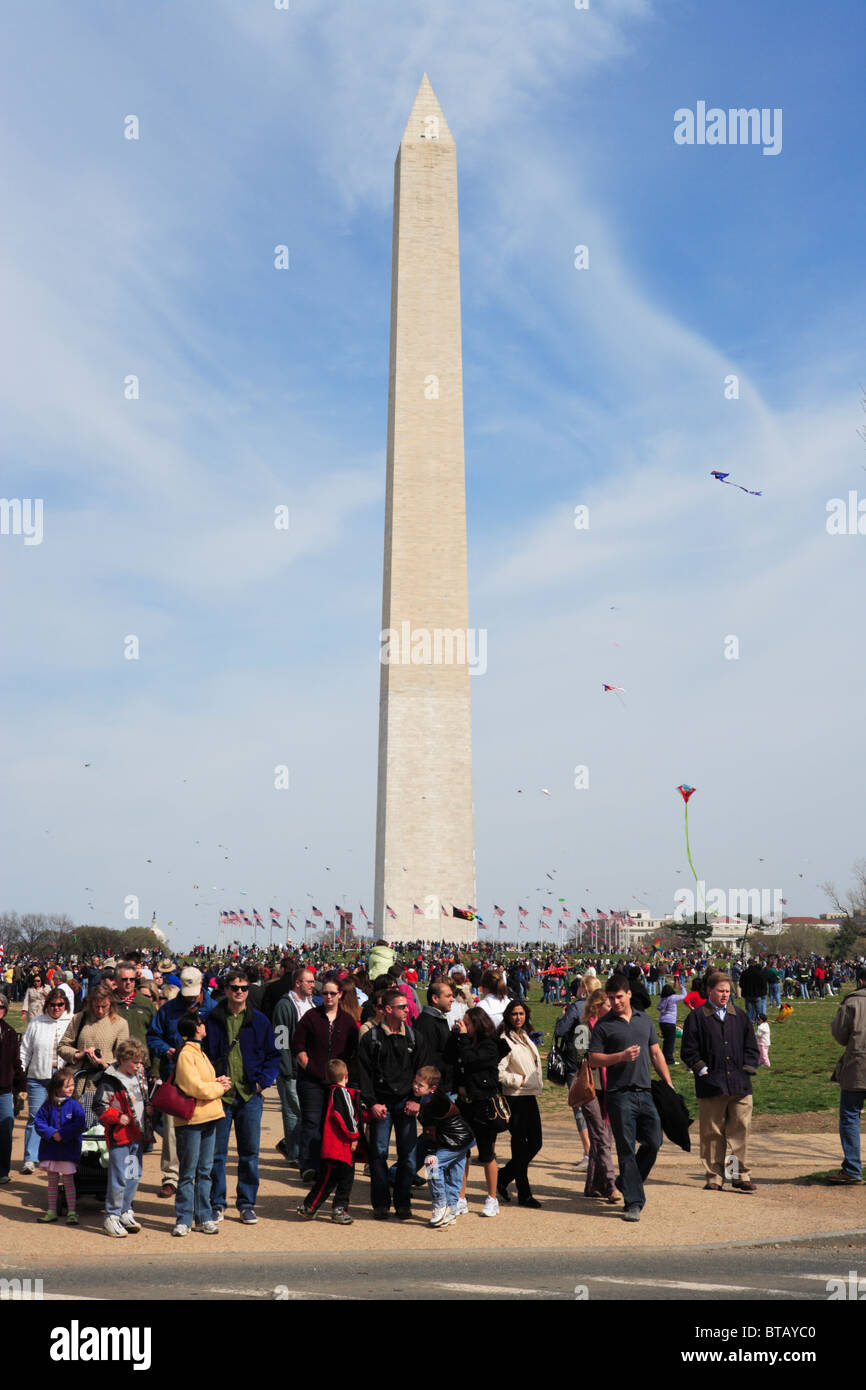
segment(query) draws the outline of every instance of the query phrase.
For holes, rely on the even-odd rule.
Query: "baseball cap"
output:
[[[185,967],[180,973],[181,988],[180,992],[183,997],[191,998],[196,996],[201,992],[202,982],[202,973],[197,969],[193,967]]]

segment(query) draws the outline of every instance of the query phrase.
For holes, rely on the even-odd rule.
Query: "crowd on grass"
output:
[[[686,1147],[689,1115],[671,1082],[671,1067],[684,1065],[693,1073],[705,1189],[755,1192],[748,1151],[755,1072],[771,1065],[773,1009],[784,1019],[791,1000],[841,995],[831,1027],[842,1052],[834,1076],[840,1087],[839,1129],[844,1161],[826,1180],[837,1186],[861,1184],[860,1121],[866,1089],[866,962],[784,958],[708,958],[697,951],[575,960],[554,952],[485,959],[449,943],[395,949],[382,941],[338,959],[323,947],[283,955],[239,947],[223,953],[200,947],[183,961],[139,952],[126,960],[13,958],[5,963],[0,1009],[0,1184],[10,1184],[14,1125],[26,1102],[21,1178],[44,1172],[48,1187],[40,1222],[78,1224],[81,1195],[102,1201],[104,1233],[118,1240],[141,1230],[133,1208],[145,1153],[160,1151],[160,1198],[174,1204],[173,1236],[218,1235],[229,1201],[226,1167],[232,1137],[238,1162],[234,1206],[243,1225],[256,1225],[264,1092],[276,1087],[283,1126],[277,1149],[302,1189],[296,1219],[311,1222],[330,1205],[331,1220],[349,1226],[355,1175],[366,1173],[373,1219],[408,1221],[422,1192],[430,1199],[429,1226],[443,1230],[470,1212],[467,1179],[473,1158],[483,1170],[482,1218],[498,1217],[504,1204],[540,1208],[532,1189],[532,1166],[544,1144],[539,1099],[545,1084],[566,1086],[580,1141],[583,1196],[621,1209],[625,1220],[638,1222],[663,1134]],[[545,1059],[528,992],[537,980],[545,1002],[562,1006]],[[21,1004],[22,1034],[8,1022],[10,1000]]]

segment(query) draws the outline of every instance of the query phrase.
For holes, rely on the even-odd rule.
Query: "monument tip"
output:
[[[435,139],[453,145],[454,141],[440,104],[429,79],[428,74],[424,71],[401,142],[401,146],[419,141]]]

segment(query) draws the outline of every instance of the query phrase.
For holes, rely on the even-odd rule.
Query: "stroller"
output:
[[[104,1128],[100,1120],[94,1116],[93,1109],[95,1098],[95,1091],[81,1093],[78,1099],[85,1113],[87,1123],[82,1138],[82,1154],[75,1177],[75,1187],[78,1200],[83,1196],[95,1198],[104,1205],[107,1191],[108,1150]],[[63,1215],[66,1209],[65,1193],[61,1184],[58,1193],[58,1214]],[[92,1074],[85,1069],[76,1073],[76,1078]]]

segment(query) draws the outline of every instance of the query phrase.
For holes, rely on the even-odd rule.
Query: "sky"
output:
[[[7,211],[0,228],[2,497],[43,504],[39,544],[7,518],[0,541],[3,742],[0,910],[67,912],[78,923],[159,923],[177,948],[215,939],[218,909],[372,910],[394,156],[425,70],[458,144],[470,626],[487,631],[487,672],[471,679],[478,908],[502,905],[514,936],[517,905],[642,909],[664,916],[690,881],[678,784],[688,782],[691,855],[706,888],[781,891],[792,915],[829,910],[823,881],[845,888],[862,853],[864,535],[828,532],[828,507],[866,500],[862,146],[864,9],[850,0],[820,11],[806,1],[590,0],[391,2],[223,0],[70,7],[54,1],[4,11],[0,143]],[[675,143],[675,111],[780,110],[782,146]],[[761,497],[718,483],[714,468]]]

